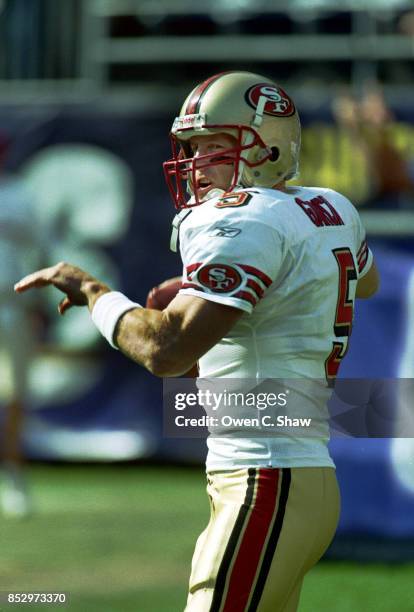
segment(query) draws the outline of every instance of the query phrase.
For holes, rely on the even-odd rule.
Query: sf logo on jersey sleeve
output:
[[[210,264],[212,265],[207,265],[200,269],[198,273],[198,279],[199,283],[211,291],[218,293],[228,293],[232,292],[240,286],[242,282],[242,277],[236,268],[225,264]]]
[[[228,297],[235,298],[248,302],[251,306],[255,306],[263,296],[265,291],[272,284],[272,279],[260,270],[252,266],[241,263],[236,263],[232,265],[217,263],[203,265],[201,262],[186,266],[186,278],[182,284],[181,289],[192,289],[203,293],[218,294]]]

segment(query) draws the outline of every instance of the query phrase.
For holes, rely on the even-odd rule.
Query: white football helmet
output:
[[[300,122],[298,113],[293,102],[283,89],[266,77],[248,72],[231,71],[214,75],[194,88],[185,101],[179,115],[174,121],[171,131],[173,157],[164,163],[164,171],[169,190],[178,209],[194,206],[201,203],[194,188],[196,170],[209,166],[232,162],[235,169],[232,183],[226,192],[231,192],[237,187],[257,186],[270,188],[297,175],[300,149]],[[220,157],[215,153],[193,157],[188,140],[195,135],[209,135],[215,133],[225,133],[237,138],[237,145],[220,153]]]

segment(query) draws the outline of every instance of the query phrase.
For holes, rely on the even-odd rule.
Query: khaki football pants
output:
[[[340,502],[335,470],[327,467],[303,468],[253,468],[209,473],[207,490],[211,508],[210,522],[198,539],[193,558],[186,612],[293,612],[297,610],[304,576],[318,561],[331,542],[338,523]]]

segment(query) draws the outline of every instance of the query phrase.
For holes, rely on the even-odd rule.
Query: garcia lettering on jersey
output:
[[[317,227],[328,226],[334,226],[343,225],[344,223],[340,215],[331,203],[321,195],[319,195],[307,201],[297,197],[295,198],[295,202],[299,205],[309,218]]]
[[[368,246],[367,241],[364,239],[357,253],[358,271],[360,277],[363,272],[368,270],[370,266],[367,267],[367,263],[369,259],[370,252]]]

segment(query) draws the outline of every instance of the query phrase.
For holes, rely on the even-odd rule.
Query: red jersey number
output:
[[[243,192],[233,192],[227,193],[221,197],[215,205],[216,208],[239,207],[247,205],[250,201],[252,197],[252,194],[245,191]]]
[[[347,247],[345,248],[339,248],[332,251],[337,263],[339,271],[338,296],[334,323],[333,328],[336,337],[349,337],[351,333],[353,320],[354,306],[354,301],[349,295],[350,280],[357,280],[357,274],[355,262],[351,250]],[[332,386],[337,375],[341,361],[347,352],[348,344],[347,338],[345,341],[334,341],[331,352],[325,362],[325,371],[328,384]]]

